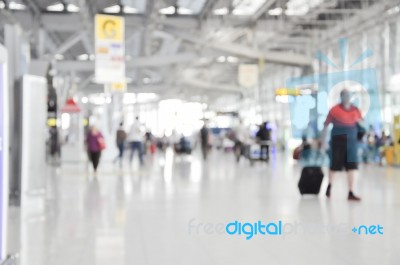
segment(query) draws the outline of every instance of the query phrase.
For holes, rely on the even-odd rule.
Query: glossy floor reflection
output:
[[[364,197],[362,203],[350,203],[346,200],[347,192],[345,175],[339,175],[333,189],[332,199],[328,201],[323,197],[301,197],[296,188],[301,169],[283,154],[275,156],[270,163],[256,163],[252,168],[247,160],[236,164],[232,155],[214,151],[207,162],[202,162],[197,153],[190,156],[174,156],[172,151],[149,158],[144,168],[139,169],[135,162],[131,167],[127,164],[121,169],[110,162],[103,161],[98,178],[94,178],[85,164],[65,164],[59,169],[52,169],[49,176],[45,208],[23,221],[21,263],[29,265],[83,265],[136,264],[145,265],[246,264],[303,265],[383,264],[398,265],[400,258],[400,169],[382,168],[375,166],[363,166],[358,179],[356,192]],[[296,224],[300,227],[297,235],[293,234],[284,237],[256,236],[249,241],[242,236],[229,236],[213,230],[218,223],[227,223],[234,220],[245,222],[281,220],[286,223]],[[349,231],[351,227],[363,224],[367,225],[380,224],[384,226],[384,236],[358,236]],[[329,232],[312,231],[304,226],[331,227]],[[337,230],[341,224],[345,232]],[[324,180],[323,189],[327,186]]]

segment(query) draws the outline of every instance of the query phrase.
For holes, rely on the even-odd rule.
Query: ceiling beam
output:
[[[74,32],[82,27],[82,23],[79,15],[77,14],[62,14],[46,13],[42,15],[42,19],[43,23],[45,29],[49,31],[56,31],[65,32],[63,31],[69,32],[73,31]]]
[[[43,15],[40,8],[36,2],[37,1],[30,0],[32,1],[26,1],[26,2],[30,9],[34,13],[31,13],[32,21],[32,26],[34,23],[38,23],[39,24],[39,28],[43,28],[46,30],[44,26],[45,26],[45,24],[43,20]],[[51,32],[47,32],[46,36],[47,36],[46,44],[47,43],[52,42],[53,44],[48,46],[58,46],[61,41],[56,35]]]
[[[55,54],[62,54],[64,53],[80,41],[83,37],[85,33],[83,32],[77,32],[71,36],[62,44],[58,47],[54,53]]]
[[[224,52],[230,54],[235,54],[235,55],[257,60],[261,58],[268,62],[289,65],[296,65],[309,66],[312,62],[312,58],[302,54],[298,54],[290,52],[261,51],[250,47],[239,44],[231,43],[226,43],[214,41],[209,41],[202,39],[200,34],[196,35],[190,35],[180,31],[174,30],[166,31],[172,34],[181,39],[210,48]]]
[[[80,82],[78,87],[77,89],[78,91],[83,89],[87,87],[92,81],[94,77],[94,74],[91,74],[82,81]]]
[[[94,41],[94,25],[93,18],[94,20],[94,15],[92,12],[92,6],[90,5],[91,1],[83,0],[78,0],[77,2],[79,6],[80,10],[79,15],[83,25],[83,29],[80,30],[88,37],[85,38],[84,45],[85,48],[87,53],[93,53]]]
[[[251,16],[251,20],[253,21],[257,21],[266,11],[270,9],[272,5],[276,3],[276,0],[266,0],[262,6],[256,11],[254,15]]]
[[[154,19],[154,22],[162,24],[166,26],[170,26],[175,28],[186,29],[192,29],[199,28],[200,26],[200,22],[198,19],[194,18],[190,18],[172,17],[158,17]]]
[[[207,15],[210,11],[212,11],[214,4],[218,1],[211,0],[207,0],[203,7],[198,16],[199,16],[199,20],[202,21]]]
[[[126,63],[127,70],[131,69],[147,67],[151,68],[155,68],[168,66],[178,64],[192,62],[198,58],[198,55],[194,53],[181,53],[173,55],[161,55],[144,57],[134,58]],[[69,71],[73,69],[78,72],[80,71],[85,72],[94,72],[94,61],[57,61],[54,67],[60,71]]]
[[[206,82],[202,80],[194,79],[190,79],[188,80],[184,80],[180,83],[182,84],[187,88],[192,88],[215,92],[220,92],[234,94],[241,94],[243,93],[243,89],[234,85],[218,84]]]
[[[40,37],[42,38],[41,41],[42,41],[46,44],[49,49],[51,53],[56,54],[55,50],[56,52],[57,46],[53,43],[55,42],[49,41],[50,37],[49,38],[49,33],[43,29],[42,32],[37,34],[42,34],[44,35]],[[44,48],[43,51],[39,51],[43,54],[40,55],[44,55]],[[41,44],[39,43],[39,45],[43,45]]]
[[[93,43],[94,42],[90,41],[88,34],[84,34],[82,38],[82,42],[85,49],[89,54],[94,54],[94,50]]]
[[[366,32],[368,28],[371,28],[381,23],[387,22],[388,18],[387,10],[395,6],[398,6],[399,2],[398,0],[382,0],[362,10],[347,20],[337,24],[336,26],[325,32],[321,33],[320,39],[318,43],[320,49],[325,46],[337,41],[338,37],[349,36],[362,32]]]
[[[42,15],[43,26],[48,30],[51,31],[69,32],[71,31],[75,31],[82,27],[82,23],[80,15],[75,13],[58,14],[50,13],[46,13]],[[194,17],[152,17],[150,21],[157,23],[167,26],[183,29],[192,29],[199,28],[200,24],[199,20]],[[146,22],[145,18],[138,16],[130,16],[125,18],[125,25],[127,30],[132,29],[140,29],[144,27]]]
[[[358,12],[362,10],[360,9],[340,9],[323,8],[319,9],[316,9],[312,10],[312,13],[315,14],[353,14]]]
[[[9,10],[5,9],[0,9],[0,14],[2,18],[5,18],[5,21],[13,24],[17,24],[18,22],[15,18],[14,16]]]

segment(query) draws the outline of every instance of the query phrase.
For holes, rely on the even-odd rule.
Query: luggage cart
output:
[[[244,156],[250,161],[250,165],[253,166],[256,161],[258,161],[269,162],[270,154],[267,154],[266,150],[260,147],[268,145],[270,150],[271,145],[271,141],[262,141],[264,142],[260,142],[248,145],[245,147]]]

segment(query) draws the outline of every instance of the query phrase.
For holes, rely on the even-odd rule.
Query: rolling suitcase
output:
[[[313,194],[318,195],[320,190],[321,185],[324,175],[321,167],[311,167],[307,166],[309,167],[304,167],[301,173],[301,176],[298,185],[299,190],[301,194],[301,195],[306,194]]]

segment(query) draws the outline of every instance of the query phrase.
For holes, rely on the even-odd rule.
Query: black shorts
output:
[[[358,169],[357,156],[357,143],[356,139],[350,139],[345,135],[336,135],[331,137],[330,160],[330,170],[335,171],[342,171],[344,168],[346,171]]]

